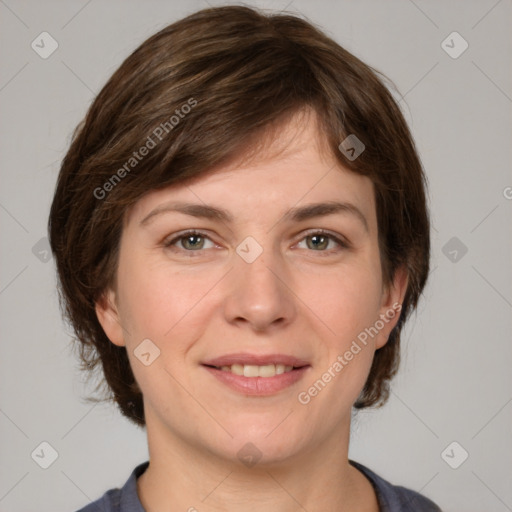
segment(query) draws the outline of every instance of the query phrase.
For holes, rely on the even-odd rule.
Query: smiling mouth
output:
[[[224,365],[220,366],[206,365],[205,366],[237,375],[251,378],[252,377],[260,377],[267,378],[291,372],[297,369],[303,368],[305,366],[299,366],[295,367],[291,365],[277,364],[255,365],[247,364],[245,365],[241,364],[234,364],[230,365]]]
[[[204,361],[201,364],[212,376],[229,388],[246,396],[268,396],[275,395],[294,385],[302,379],[312,367],[308,360],[284,354],[265,354],[235,353],[222,356]]]

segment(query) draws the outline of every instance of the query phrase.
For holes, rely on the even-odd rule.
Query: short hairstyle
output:
[[[82,369],[89,371],[103,367],[103,397],[115,401],[124,415],[139,425],[144,425],[143,397],[132,372],[125,347],[115,346],[107,337],[98,320],[94,305],[115,282],[120,240],[126,211],[146,193],[201,176],[238,154],[244,154],[251,143],[262,138],[273,126],[308,107],[316,113],[322,140],[340,165],[372,180],[376,203],[379,245],[384,284],[390,284],[398,267],[406,267],[408,284],[398,321],[385,345],[376,351],[367,380],[354,408],[382,405],[389,397],[389,382],[399,368],[400,336],[405,320],[416,307],[428,276],[430,244],[428,208],[426,202],[426,180],[410,131],[397,103],[384,84],[385,77],[350,53],[311,23],[293,15],[262,12],[242,5],[203,9],[168,26],[146,40],[119,67],[100,91],[73,135],[70,147],[62,162],[48,222],[50,244],[56,262],[61,310],[75,331]],[[350,135],[355,135],[366,147],[356,159],[338,146]]]

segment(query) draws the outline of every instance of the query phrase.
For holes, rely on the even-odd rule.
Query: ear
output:
[[[95,309],[97,317],[105,333],[112,343],[119,346],[125,346],[125,342],[123,334],[123,329],[121,325],[120,318],[116,304],[116,296],[114,290],[108,289],[95,304]]]
[[[379,313],[379,319],[376,323],[380,327],[384,324],[379,330],[376,342],[375,348],[379,349],[387,343],[390,333],[397,323],[402,309],[402,304],[407,290],[408,280],[408,273],[405,266],[401,266],[395,272],[392,282],[385,286],[383,290],[381,306]]]

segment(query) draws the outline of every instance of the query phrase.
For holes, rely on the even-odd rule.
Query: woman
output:
[[[398,365],[400,334],[426,283],[429,262],[429,223],[422,166],[400,110],[374,71],[306,21],[287,15],[265,15],[244,6],[205,9],[165,28],[142,44],[117,70],[99,94],[76,132],[61,169],[49,219],[50,239],[58,270],[63,306],[77,334],[83,363],[88,372],[101,364],[107,388],[125,416],[147,429],[150,461],[137,466],[122,489],[113,489],[81,512],[103,511],[220,510],[253,510],[422,511],[440,510],[432,501],[414,492],[391,484],[348,457],[351,410],[383,404]]]

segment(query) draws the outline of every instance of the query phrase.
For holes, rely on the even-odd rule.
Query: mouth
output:
[[[311,366],[307,361],[290,356],[277,354],[271,355],[233,354],[206,361],[201,364],[210,374],[235,391],[248,395],[257,395],[266,396],[274,394],[294,384],[303,377],[306,372]]]

